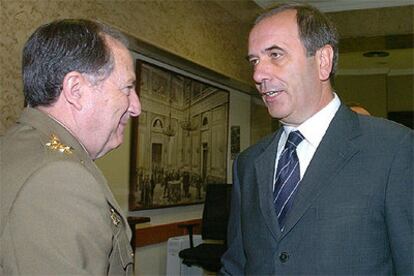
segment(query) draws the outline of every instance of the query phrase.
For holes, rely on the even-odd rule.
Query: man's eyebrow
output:
[[[284,51],[284,49],[276,45],[273,45],[271,46],[267,48],[266,48],[264,52],[268,52],[274,50],[279,50]]]

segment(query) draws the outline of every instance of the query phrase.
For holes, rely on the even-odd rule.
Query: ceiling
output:
[[[410,5],[414,4],[413,0],[296,0],[296,2],[305,2],[314,6],[324,12],[333,12],[349,10],[377,8],[399,6]],[[257,5],[263,8],[266,8],[278,2],[282,2],[283,1],[269,0],[253,0]]]
[[[337,27],[340,35],[340,50],[338,70],[337,74],[367,74],[382,73],[391,75],[402,74],[414,74],[414,0],[296,0],[296,2],[306,2],[327,13]],[[250,22],[264,9],[281,1],[271,0],[252,0],[257,6],[257,10],[247,9],[240,5],[240,11],[233,10],[233,14],[242,20]],[[390,54],[386,57],[375,57],[367,58],[362,55],[368,51],[385,51]]]

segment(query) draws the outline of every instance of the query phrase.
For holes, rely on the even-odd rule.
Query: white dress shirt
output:
[[[334,99],[329,104],[297,127],[294,127],[286,125],[283,126],[284,130],[279,140],[277,153],[274,172],[274,180],[279,157],[285,146],[288,136],[291,131],[299,130],[305,139],[299,144],[296,150],[298,156],[300,167],[300,179],[302,179],[309,165],[318,146],[326,132],[329,125],[339,108],[341,103],[339,98],[334,92]]]

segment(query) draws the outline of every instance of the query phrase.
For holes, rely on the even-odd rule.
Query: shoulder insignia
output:
[[[61,143],[58,137],[54,134],[52,134],[49,141],[45,144],[48,148],[52,150],[56,150],[62,153],[71,154],[73,150],[74,149],[69,146],[67,146]]]

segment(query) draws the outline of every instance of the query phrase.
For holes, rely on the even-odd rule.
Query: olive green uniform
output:
[[[1,208],[0,227],[0,274],[49,275],[130,275],[133,269],[133,255],[129,242],[131,234],[128,224],[110,190],[104,177],[84,148],[70,132],[57,122],[45,114],[33,108],[26,108],[17,124],[8,131],[0,140],[0,204]]]

